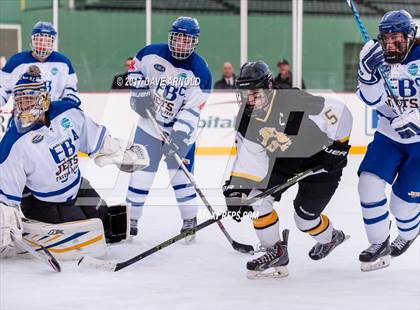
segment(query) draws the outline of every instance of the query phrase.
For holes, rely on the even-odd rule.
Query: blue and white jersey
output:
[[[46,125],[37,124],[33,129],[23,134],[18,134],[13,120],[0,143],[0,201],[10,206],[19,206],[25,186],[38,200],[61,203],[75,199],[80,186],[81,178],[78,159],[78,151],[84,152],[92,156],[98,152],[102,146],[104,138],[107,134],[106,128],[97,124],[73,103],[66,101],[56,101],[51,103],[50,107],[47,113],[50,124]]]
[[[31,65],[35,65],[40,68],[42,80],[46,81],[48,86],[52,101],[61,100],[70,100],[80,105],[80,99],[78,98],[77,83],[78,82],[76,74],[69,59],[63,55],[54,51],[49,56],[44,62],[41,62],[32,55],[32,51],[24,51],[13,56],[9,59],[4,67],[0,71],[0,107],[6,104],[11,94],[16,83],[24,73],[28,71],[28,69]]]
[[[402,63],[392,64],[385,63],[384,68],[385,75],[389,80],[392,86],[393,90],[404,110],[415,109],[420,109],[420,45],[414,45],[405,59]],[[398,115],[390,107],[392,99],[386,92],[383,80],[381,78],[375,85],[366,85],[360,82],[358,86],[357,94],[363,102],[372,107],[376,108],[379,118],[377,131],[397,142],[407,144],[420,142],[420,136],[414,136],[408,139],[402,139],[396,131],[390,126],[390,120]]]
[[[199,119],[201,110],[207,100],[211,90],[212,81],[210,72],[207,63],[197,54],[194,51],[191,56],[184,60],[178,60],[173,58],[167,44],[153,44],[143,48],[139,51],[134,59],[134,68],[130,71],[129,76],[130,82],[134,88],[141,90],[149,89],[153,101],[155,105],[156,115],[156,119],[164,131],[169,134],[173,130],[179,130],[187,133],[190,137],[189,141],[193,143],[196,138]],[[159,135],[156,131],[151,121],[140,116],[138,126],[146,132],[156,138],[161,139]]]

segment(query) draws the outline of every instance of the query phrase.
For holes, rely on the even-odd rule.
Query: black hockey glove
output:
[[[173,158],[175,154],[177,154],[182,157],[185,156],[188,150],[188,145],[189,135],[186,133],[182,131],[174,131],[170,134],[169,139],[169,143],[165,143],[162,147],[162,151],[165,155],[167,159]]]
[[[148,118],[148,115],[146,111],[147,109],[151,112],[154,113],[154,107],[152,99],[150,95],[150,91],[148,90],[146,91],[136,91],[132,93],[130,100],[130,105],[133,110],[138,114],[144,118]]]
[[[223,194],[225,197],[228,212],[229,211],[230,215],[235,221],[240,222],[245,213],[253,212],[252,206],[243,204],[242,201],[246,199],[249,194],[251,189],[240,181],[240,178],[232,177],[231,179],[227,180],[223,186]]]
[[[347,157],[351,146],[347,142],[345,143],[334,141],[332,145],[325,147],[322,151],[317,154],[317,158],[318,164],[322,166],[327,172],[335,172],[340,170],[344,168],[347,164]]]

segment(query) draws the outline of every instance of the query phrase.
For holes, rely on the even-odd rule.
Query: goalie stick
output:
[[[179,234],[163,242],[144,252],[125,261],[119,262],[108,261],[102,260],[88,256],[83,256],[78,262],[78,267],[83,267],[113,272],[118,271],[135,263],[156,252],[182,239],[191,234],[193,234],[202,229],[214,223],[218,222],[223,218],[223,214],[222,214],[213,219],[210,219],[198,225],[193,229]],[[308,176],[323,172],[323,170],[319,167],[315,167],[315,168],[304,171],[290,178],[284,183],[275,186],[264,192],[263,192],[256,196],[245,201],[244,203],[250,204],[279,191],[291,186],[297,182]]]
[[[215,217],[216,213],[202,192],[199,188],[192,174],[188,170],[180,156],[178,154],[174,154],[174,158],[182,170],[185,174],[197,193],[212,216]],[[218,220],[217,223],[219,227],[227,239],[234,249],[242,253],[249,253],[254,252],[253,246],[245,244],[240,243],[234,240],[227,231],[223,224]],[[153,116],[151,112],[147,110],[148,117],[152,122],[156,130],[164,141],[164,143],[169,144],[169,140],[162,131]]]
[[[361,19],[357,8],[355,4],[354,0],[346,0],[348,4],[352,11],[355,20],[357,24],[364,42],[365,43],[369,41],[369,36],[367,31]],[[385,86],[387,89],[393,101],[393,105],[397,110],[398,114],[402,114],[402,108],[398,101],[398,100],[393,90],[389,80],[385,77],[382,67],[379,67],[379,72],[381,77],[384,81],[385,82]]]
[[[44,255],[43,255],[35,250],[30,246],[23,241],[19,239],[15,238],[15,237],[12,231],[11,233],[11,237],[15,245],[22,250],[28,253],[34,257],[50,266],[55,272],[61,272],[61,267],[57,260],[54,257],[46,248],[41,246],[41,250],[46,254]]]

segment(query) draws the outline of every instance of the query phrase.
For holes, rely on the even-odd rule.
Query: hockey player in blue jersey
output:
[[[102,221],[108,239],[116,241],[122,239],[129,226],[128,217],[121,218],[126,212],[126,206],[108,207],[98,194],[80,174],[78,152],[84,152],[95,158],[95,162],[100,166],[116,164],[121,170],[131,172],[136,169],[142,169],[148,165],[149,160],[147,152],[143,146],[130,143],[111,137],[105,127],[97,124],[75,104],[69,101],[50,101],[47,83],[42,80],[39,68],[33,64],[16,84],[13,91],[14,103],[14,116],[0,144],[0,208],[9,207],[20,208],[26,218],[41,222],[54,224],[98,218]],[[81,225],[86,225],[85,220]]]
[[[173,156],[176,152],[183,158],[189,171],[193,172],[195,143],[200,112],[208,97],[211,87],[211,75],[206,62],[199,55],[194,52],[199,40],[200,30],[197,20],[189,17],[180,17],[173,22],[169,35],[167,44],[152,44],[141,49],[134,58],[134,67],[128,75],[132,86],[131,107],[139,116],[138,125],[135,136],[135,142],[145,145],[150,155],[151,161],[150,166],[144,170],[135,172],[131,176],[126,199],[132,206],[132,225],[131,233],[137,236],[138,229],[137,224],[155,175],[162,157],[164,154],[171,181],[179,207],[183,223],[181,231],[196,227],[197,201],[195,191],[182,170],[178,166]],[[164,134],[168,136],[170,143],[164,144],[160,135],[148,117],[147,110],[151,111]],[[190,241],[195,237],[191,236]]]
[[[371,246],[362,252],[359,256],[362,272],[387,267],[390,262],[390,256],[395,257],[405,252],[419,234],[420,210],[420,71],[420,45],[416,38],[417,28],[408,12],[400,10],[386,13],[380,21],[378,39],[367,42],[361,51],[358,75],[359,84],[357,94],[364,103],[376,109],[379,119],[377,130],[358,171],[359,177],[359,193],[366,232]],[[380,66],[389,80],[401,106],[402,112],[392,106],[392,100],[378,71]],[[390,219],[389,210],[395,218],[399,234],[390,245]],[[393,185],[389,201],[385,193],[386,183]]]
[[[0,108],[6,104],[13,90],[14,86],[19,79],[28,69],[32,65],[38,66],[41,71],[42,78],[47,84],[52,101],[61,100],[71,101],[78,105],[81,103],[78,97],[77,84],[77,77],[73,67],[69,59],[61,53],[54,51],[54,45],[57,35],[56,31],[51,23],[40,21],[35,24],[32,30],[31,41],[31,50],[21,52],[12,56],[0,71]]]

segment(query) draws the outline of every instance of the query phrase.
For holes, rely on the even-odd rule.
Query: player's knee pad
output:
[[[107,217],[105,221],[105,231],[106,239],[108,243],[114,243],[129,239],[130,233],[130,213],[131,205],[127,204],[122,204],[120,205],[109,206],[107,210]]]
[[[362,172],[359,177],[358,188],[359,196],[362,203],[375,203],[386,199],[385,190],[386,184],[385,180],[382,179],[376,175],[371,173],[366,172]]]
[[[410,203],[403,200],[397,196],[392,191],[391,195],[390,206],[390,211],[394,216],[396,220],[398,229],[401,235],[406,239],[410,240],[416,236],[419,230],[420,220],[420,211],[418,203]]]
[[[43,247],[47,248],[58,260],[76,260],[85,255],[89,255],[95,257],[99,257],[107,255],[108,251],[105,240],[104,230],[102,222],[99,218],[92,218],[92,219],[70,222],[59,224],[51,224],[25,219],[23,221],[23,240],[33,247],[36,251]]]

